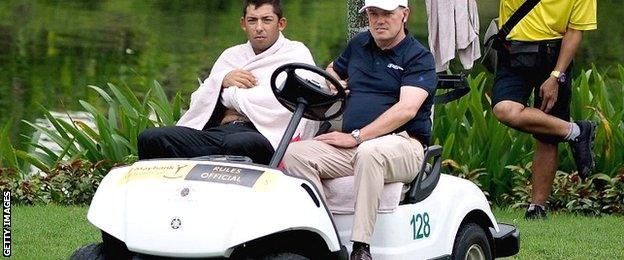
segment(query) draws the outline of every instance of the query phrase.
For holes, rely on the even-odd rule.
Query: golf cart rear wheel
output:
[[[469,223],[463,225],[457,235],[454,242],[452,256],[452,260],[488,260],[493,259],[492,252],[488,239],[482,227],[474,223]]]

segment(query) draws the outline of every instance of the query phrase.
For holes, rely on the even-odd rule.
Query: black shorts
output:
[[[513,101],[528,106],[529,100],[533,93],[533,107],[540,108],[542,104],[542,100],[539,94],[542,83],[548,78],[555,67],[559,51],[559,48],[546,49],[546,47],[540,47],[539,60],[533,67],[517,66],[512,67],[510,61],[515,58],[510,55],[508,51],[503,50],[498,52],[499,58],[496,75],[492,92],[492,107],[502,101]],[[571,75],[572,65],[571,63],[566,72],[566,81],[559,86],[557,101],[554,106],[548,114],[566,121],[570,121],[571,87]],[[546,135],[540,135],[534,134],[534,138],[546,143],[556,143],[564,141],[561,137]]]

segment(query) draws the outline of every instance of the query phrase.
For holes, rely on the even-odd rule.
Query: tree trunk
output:
[[[354,35],[367,29],[367,21],[366,17],[358,12],[361,7],[364,6],[364,0],[348,0],[347,4],[348,14],[347,23],[348,21],[347,39],[350,40]]]

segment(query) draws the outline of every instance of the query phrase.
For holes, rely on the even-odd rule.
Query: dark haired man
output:
[[[583,31],[597,29],[596,0],[580,0],[558,1],[540,1],[513,29],[507,37],[509,47],[499,51],[499,61],[493,91],[492,105],[495,116],[503,123],[518,130],[532,134],[536,141],[536,148],[533,157],[532,200],[525,215],[527,219],[546,219],[545,207],[558,166],[558,143],[564,141],[570,143],[579,175],[583,180],[590,175],[594,167],[592,144],[595,134],[596,123],[588,121],[570,122],[571,82],[572,61],[582,40]],[[500,0],[500,25],[504,24],[526,0]],[[534,96],[534,108],[527,105],[532,92]]]
[[[385,183],[400,182],[407,183],[413,180],[418,172],[424,156],[423,145],[427,145],[431,136],[431,109],[437,84],[433,55],[404,28],[410,14],[407,0],[366,0],[361,12],[366,12],[370,29],[355,36],[349,43],[346,49],[326,70],[337,78],[348,81],[350,92],[343,117],[343,131],[320,135],[313,140],[294,143],[290,145],[284,158],[285,168],[291,173],[306,177],[323,193],[321,180],[355,175],[355,208],[351,239],[354,243],[351,259],[371,259],[370,244],[376,220],[382,190]]]
[[[278,103],[270,88],[270,76],[276,68],[286,63],[299,62],[315,65],[311,53],[302,43],[288,40],[280,33],[286,28],[287,20],[283,17],[281,2],[277,0],[245,0],[240,24],[248,39],[247,43],[232,47],[224,51],[214,65],[210,75],[192,95],[189,109],[174,127],[168,127],[149,129],[142,133],[138,139],[139,159],[181,157],[193,157],[218,154],[249,156],[255,163],[268,164],[275,148],[278,144],[292,114]],[[312,138],[318,128],[318,123],[303,119],[298,128],[295,138],[300,139]]]

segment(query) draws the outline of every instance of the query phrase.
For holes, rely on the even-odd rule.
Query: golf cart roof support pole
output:
[[[289,143],[290,143],[300,121],[302,119],[305,108],[307,106],[307,102],[301,98],[299,98],[297,104],[294,114],[289,123],[286,129],[285,133],[280,142],[270,162],[269,166],[275,168],[279,165],[285,153]]]

